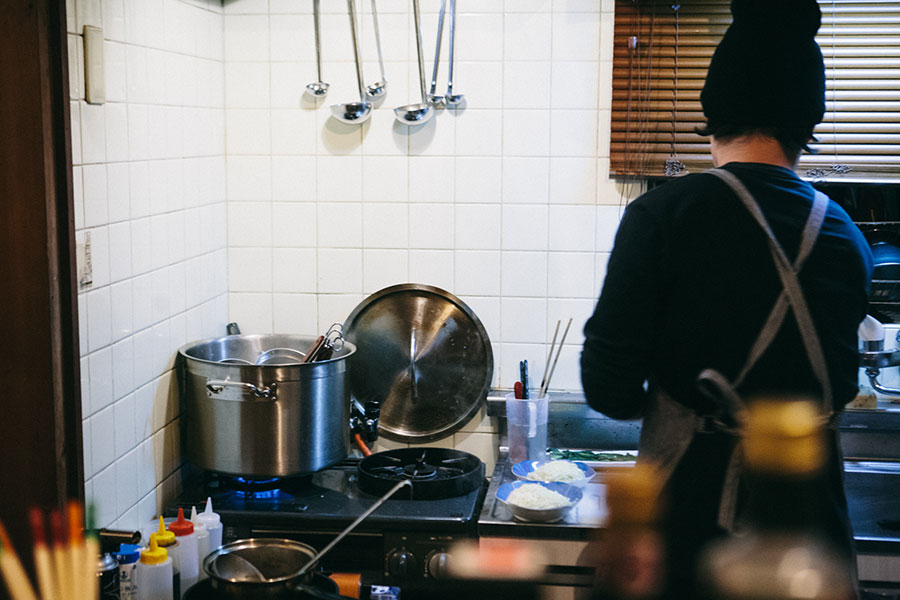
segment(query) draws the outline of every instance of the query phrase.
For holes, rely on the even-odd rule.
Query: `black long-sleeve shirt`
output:
[[[703,413],[711,408],[696,386],[696,376],[705,368],[714,368],[733,380],[742,367],[750,348],[782,289],[762,230],[727,185],[712,175],[696,174],[674,180],[647,193],[629,205],[620,224],[602,292],[594,313],[585,326],[585,342],[581,361],[584,392],[591,407],[614,418],[636,418],[642,414],[647,399],[644,382],[650,380],[684,404]],[[867,242],[842,208],[831,202],[819,237],[799,277],[825,352],[837,410],[853,399],[858,389],[857,326],[865,315],[872,260]],[[724,167],[740,178],[759,204],[789,259],[795,256],[811,205],[814,189],[788,169],[765,164],[731,163]],[[820,398],[821,390],[813,375],[793,315],[789,311],[778,337],[738,390],[743,396],[772,391],[804,393]]]

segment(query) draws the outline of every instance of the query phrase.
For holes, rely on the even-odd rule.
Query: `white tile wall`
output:
[[[87,497],[97,505],[100,525],[134,528],[153,516],[177,488],[180,457],[177,398],[172,387],[172,356],[189,335],[193,339],[217,334],[226,323],[225,143],[223,12],[220,0],[70,0],[67,4],[76,237],[81,241],[90,232],[92,245],[93,284],[79,293],[85,472]],[[85,24],[104,28],[106,104],[85,104],[82,28]],[[217,269],[222,276],[186,276]]]
[[[67,0],[77,237],[90,231],[94,248],[94,285],[80,295],[87,492],[99,501],[105,523],[129,527],[145,522],[179,487],[178,411],[171,394],[171,357],[181,343],[219,333],[226,321],[238,321],[245,332],[318,332],[345,318],[366,295],[388,285],[411,281],[436,285],[459,295],[477,312],[490,335],[495,353],[494,385],[511,386],[522,357],[540,364],[557,319],[574,321],[554,378],[554,389],[580,390],[577,362],[583,324],[593,309],[623,204],[641,190],[623,187],[607,179],[611,98],[613,1],[609,0],[459,0],[454,88],[468,100],[456,110],[442,110],[425,126],[408,128],[394,122],[392,108],[419,100],[413,21],[408,0],[380,0],[379,10],[388,92],[363,127],[346,126],[329,117],[329,105],[358,97],[344,3],[323,3],[323,76],[332,86],[326,101],[317,103],[303,94],[305,84],[316,80],[311,3],[292,0]],[[94,107],[83,102],[82,23],[104,27],[108,103]],[[492,466],[497,425],[481,415],[445,443],[475,452]],[[357,1],[366,82],[374,81],[378,72],[369,2]],[[423,31],[428,77],[435,37],[438,2],[423,1]],[[446,61],[439,72],[439,93],[446,82]]]

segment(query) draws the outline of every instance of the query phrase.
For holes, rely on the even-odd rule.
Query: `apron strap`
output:
[[[833,396],[824,353],[797,274],[810,254],[823,224],[828,205],[828,197],[817,191],[802,236],[798,254],[793,264],[788,259],[757,203],[741,181],[734,174],[722,169],[714,169],[707,172],[721,179],[733,190],[766,234],[770,251],[778,274],[784,288],[778,298],[761,332],[753,346],[746,362],[733,385],[737,387],[774,339],[786,315],[788,306],[792,307],[812,370],[822,388],[824,413],[831,415],[833,408]]]

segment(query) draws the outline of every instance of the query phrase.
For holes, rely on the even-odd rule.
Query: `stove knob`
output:
[[[432,578],[437,580],[446,579],[449,577],[449,568],[451,560],[451,555],[445,552],[435,551],[428,556],[427,563],[427,569],[428,573]]]
[[[387,563],[388,569],[388,573],[392,576],[404,579],[409,577],[415,574],[417,570],[417,559],[413,553],[402,547],[402,548],[393,550],[389,553]]]

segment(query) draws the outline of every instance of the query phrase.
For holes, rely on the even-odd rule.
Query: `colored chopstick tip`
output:
[[[46,537],[44,520],[44,516],[41,510],[33,506],[29,511],[28,515],[35,546],[46,546]]]

